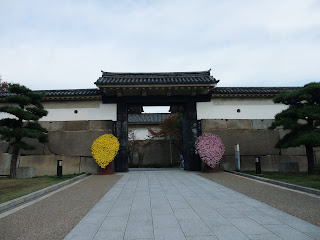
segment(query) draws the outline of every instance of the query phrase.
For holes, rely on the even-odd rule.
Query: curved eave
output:
[[[212,94],[212,98],[273,98],[279,94]]]
[[[99,85],[100,90],[101,89],[112,88],[170,88],[175,89],[173,88],[190,87],[215,87],[217,83],[196,83],[194,84],[122,84],[124,85],[118,84],[103,84]]]
[[[96,100],[101,100],[101,95],[97,96],[53,96],[45,97],[43,101],[79,101]]]

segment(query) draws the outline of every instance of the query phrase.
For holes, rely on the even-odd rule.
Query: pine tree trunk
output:
[[[16,175],[17,161],[19,153],[19,148],[14,148],[12,154],[11,161],[10,170],[10,174],[11,178],[16,178]]]
[[[308,165],[308,174],[313,174],[314,172],[314,158],[313,149],[312,145],[308,144],[305,145],[306,150]]]

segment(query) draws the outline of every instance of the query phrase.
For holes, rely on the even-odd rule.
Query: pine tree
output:
[[[8,105],[0,107],[0,112],[9,113],[15,117],[0,119],[0,134],[1,138],[9,141],[13,149],[10,168],[10,175],[12,178],[16,178],[16,171],[17,161],[20,149],[31,150],[35,147],[24,142],[24,138],[34,138],[43,143],[47,141],[47,136],[46,129],[42,128],[37,121],[42,117],[47,115],[47,112],[44,108],[41,102],[45,95],[44,93],[37,93],[19,84],[9,84],[8,90],[10,94],[5,99]]]
[[[275,120],[270,128],[270,129],[274,129],[277,127],[282,126],[284,130],[291,130],[283,138],[278,141],[276,147],[281,148],[297,147],[303,145],[305,146],[308,164],[308,173],[310,174],[314,173],[314,158],[313,147],[320,147],[320,82],[314,82],[306,85],[302,88],[297,89],[297,90],[280,94],[273,99],[275,103],[282,103],[289,106],[286,110],[284,110],[275,116]]]

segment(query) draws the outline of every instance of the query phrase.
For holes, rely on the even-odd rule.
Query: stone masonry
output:
[[[57,160],[63,160],[63,174],[69,174],[86,172],[87,173],[97,174],[98,170],[98,166],[92,157],[91,152],[91,145],[95,139],[104,134],[108,134],[112,133],[112,121],[61,121],[57,122],[40,122],[40,124],[48,130],[48,134],[49,142],[45,144],[41,144],[37,140],[31,139],[27,139],[25,140],[36,147],[34,150],[30,151],[21,150],[18,163],[18,167],[36,167],[36,176],[53,175],[57,174]],[[8,145],[8,143],[2,141],[0,144],[0,175],[9,175],[10,169],[11,150]]]
[[[241,170],[255,170],[255,157],[260,157],[261,163],[262,171],[279,171],[279,164],[285,162],[295,162],[299,164],[299,170],[303,172],[307,172],[307,161],[304,147],[291,148],[285,149],[279,149],[275,148],[275,145],[279,139],[283,137],[285,131],[281,129],[269,130],[268,127],[271,126],[272,120],[237,120],[215,119],[206,119],[201,121],[202,125],[202,133],[212,133],[220,136],[225,146],[225,154],[221,163],[221,168],[228,170],[235,170],[235,144],[240,144],[241,166]],[[320,162],[319,155],[320,149],[316,147],[315,151],[316,161]]]

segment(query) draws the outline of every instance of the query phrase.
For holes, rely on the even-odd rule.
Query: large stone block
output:
[[[23,138],[23,141],[30,145],[31,145],[36,148],[33,150],[28,150],[20,149],[20,154],[23,155],[43,155],[44,153],[45,144],[41,143],[36,139],[30,138]]]
[[[225,146],[225,155],[230,155],[234,156],[235,144],[240,144],[240,154],[244,156],[246,155],[253,156],[258,155],[256,156],[267,155],[277,155],[280,151],[274,147],[278,139],[278,135],[277,131],[263,130],[215,130],[210,132],[217,135],[221,137],[222,141]]]
[[[279,164],[281,160],[279,160],[279,156],[271,155],[267,155],[269,156],[261,156],[260,159],[262,173],[264,171],[270,171],[277,172],[279,169]],[[240,163],[240,167],[241,171],[249,170],[254,171],[256,170],[255,165],[255,156],[241,156]],[[235,170],[235,157],[233,156],[224,156],[221,162],[220,167],[223,169],[233,171],[231,170]],[[305,167],[304,164],[301,162],[298,164]],[[284,158],[288,160],[290,159],[288,158]],[[298,159],[299,161],[302,159]]]
[[[48,147],[48,143],[46,144],[44,144],[44,151],[43,155],[50,155],[55,154],[51,152]]]
[[[32,178],[37,176],[36,172],[36,168],[34,167],[20,167],[16,169],[16,177],[19,179]]]
[[[94,140],[102,135],[110,133],[109,131],[100,131],[77,131],[73,132],[61,131],[52,132],[48,134],[49,138],[48,147],[50,152],[60,155],[73,156],[84,156],[91,157],[91,146]]]
[[[258,130],[263,129],[265,130],[269,128],[271,125],[273,121],[274,120],[268,119],[254,119],[253,121],[252,119],[253,129],[254,129]]]
[[[305,156],[306,154],[306,152],[305,147],[301,146],[300,147],[290,148],[283,148],[281,149],[281,153],[282,155],[295,156]]]
[[[7,153],[0,153],[0,175],[10,175],[10,168],[11,158],[11,154]]]
[[[295,162],[299,163],[299,171],[302,172],[306,172],[308,171],[308,167],[307,158],[306,156],[289,156],[277,155],[279,156],[274,156],[276,162],[278,162],[278,167],[281,161],[282,162]]]
[[[63,126],[63,130],[66,131],[78,131],[89,130],[89,121],[65,121]]]
[[[43,155],[45,156],[37,155],[31,155],[27,156],[21,156],[20,159],[19,163],[19,167],[29,167],[33,166],[36,168],[38,176],[42,176],[46,175],[50,176],[58,174],[57,173],[57,163],[55,159],[55,155]]]
[[[227,123],[227,128],[230,129],[247,129],[251,130],[253,128],[252,123],[252,121],[251,120],[247,120],[243,119],[241,120],[230,120],[226,121]]]
[[[233,171],[236,169],[235,164],[235,157],[233,156],[223,156],[222,161],[221,159],[220,167],[222,170],[226,170]],[[251,162],[247,156],[242,156],[240,160],[240,169],[243,170],[254,170],[254,166]]]
[[[85,173],[98,174],[99,168],[98,164],[97,164],[93,158],[89,157],[81,157],[80,160],[80,173]]]
[[[294,156],[294,155],[298,156],[302,156],[306,155],[305,147],[303,146],[299,146],[301,147],[289,148],[282,148],[281,150],[281,154],[283,155]],[[290,132],[291,131],[279,129],[278,131],[279,133],[279,137],[280,139],[284,137],[286,134]]]
[[[68,174],[80,173],[80,157],[70,156],[56,156],[55,159],[57,165],[57,160],[62,160],[62,173],[63,175]]]
[[[4,153],[8,152],[9,147],[9,143],[4,141],[0,141],[0,153]]]
[[[64,122],[62,121],[40,121],[39,123],[43,128],[48,129],[46,130],[50,132],[53,131],[58,131],[63,130],[63,126]]]
[[[44,155],[42,156],[38,155],[34,155],[32,156],[21,156],[20,159],[19,163],[19,167],[35,167],[37,171],[37,175],[40,176],[48,175],[49,176],[57,175],[57,161],[59,160],[63,160],[62,165],[62,173],[63,175],[68,174],[79,173],[80,165],[80,157],[63,156],[55,155]]]
[[[255,164],[254,157],[252,156],[241,156],[240,159],[240,170],[255,170]],[[221,169],[228,170],[232,171],[236,169],[235,166],[235,157],[233,156],[224,156],[220,164]]]
[[[299,163],[297,162],[280,162],[279,165],[279,172],[282,173],[298,173],[299,171]]]
[[[274,155],[271,155],[267,156],[261,156],[260,160],[261,166],[261,170],[264,171],[278,171],[278,166],[279,164]]]
[[[90,122],[89,120],[89,126],[90,130],[107,130],[112,131],[112,121],[95,120],[91,120]]]
[[[205,119],[201,120],[202,131],[205,132],[212,131],[210,130],[217,129],[227,129],[227,121],[222,119]]]

